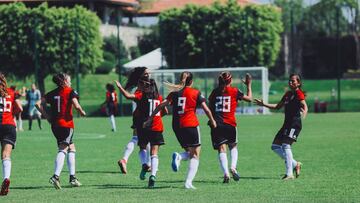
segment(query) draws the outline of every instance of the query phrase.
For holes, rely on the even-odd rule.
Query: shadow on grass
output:
[[[99,173],[108,174],[122,174],[118,171],[91,171],[87,170],[89,171],[78,171],[75,173],[86,174],[90,174],[94,173],[95,174]]]
[[[141,190],[145,189],[149,189],[147,186],[138,186],[126,185],[110,184],[106,184],[104,185],[90,185],[93,187],[97,187],[99,189],[141,189]],[[155,186],[155,187],[150,189],[150,190],[162,189],[166,189],[173,188],[175,187],[167,186]]]
[[[24,186],[22,187],[10,187],[11,190],[33,190],[44,189],[55,188],[52,186]]]
[[[250,177],[245,177],[241,176],[240,178],[240,182],[242,179],[249,180],[279,180],[279,178],[269,177],[252,177],[248,176]]]

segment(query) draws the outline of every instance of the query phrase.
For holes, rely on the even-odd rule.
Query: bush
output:
[[[108,74],[115,68],[115,64],[113,62],[109,61],[104,61],[100,66],[96,68],[95,73],[98,74]]]

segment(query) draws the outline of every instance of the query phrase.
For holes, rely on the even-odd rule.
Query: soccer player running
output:
[[[141,91],[136,91],[135,94],[131,94],[124,89],[118,81],[116,81],[116,84],[122,94],[128,99],[135,101],[137,105],[138,116],[136,118],[136,128],[138,135],[138,144],[140,148],[140,151],[146,151],[146,147],[150,142],[151,150],[151,175],[149,178],[148,187],[151,188],[155,187],[156,175],[159,163],[158,154],[159,146],[165,144],[164,139],[162,134],[163,130],[163,125],[161,117],[168,112],[165,107],[164,112],[159,113],[154,116],[154,121],[149,128],[144,128],[143,123],[148,119],[152,112],[162,101],[162,96],[159,94],[157,86],[153,79],[146,78],[139,80],[139,90]],[[144,159],[142,159],[142,169],[140,175],[140,179],[143,180],[146,178],[146,172],[148,172],[148,165]]]
[[[288,83],[290,90],[286,92],[280,101],[276,104],[267,104],[259,99],[255,99],[255,101],[259,106],[263,106],[268,108],[277,110],[283,107],[285,108],[285,119],[283,125],[276,135],[274,139],[272,144],[271,149],[283,159],[285,160],[286,172],[285,176],[281,179],[286,180],[290,180],[294,179],[293,171],[295,173],[296,179],[300,174],[300,172],[302,163],[297,161],[293,158],[293,154],[291,149],[291,145],[296,141],[302,128],[301,114],[305,118],[308,112],[308,108],[305,99],[305,95],[301,88],[302,85],[300,77],[298,74],[291,74]]]
[[[113,85],[109,83],[105,85],[107,90],[106,95],[106,100],[104,103],[104,104],[106,107],[106,113],[109,117],[110,123],[112,127],[112,131],[115,132],[116,132],[115,114],[117,110],[117,96],[114,85]]]
[[[186,71],[181,74],[180,79],[180,85],[171,85],[176,91],[171,92],[167,97],[152,113],[150,118],[144,124],[144,126],[148,126],[155,121],[155,116],[168,105],[173,105],[173,115],[172,126],[176,136],[180,144],[185,150],[185,152],[181,153],[174,152],[172,156],[172,168],[175,172],[179,170],[181,160],[190,160],[185,184],[185,189],[197,189],[193,186],[192,182],[198,170],[201,145],[199,123],[196,114],[196,108],[199,104],[203,108],[207,116],[210,120],[210,125],[212,128],[216,128],[216,122],[214,119],[210,110],[206,104],[205,99],[198,90],[192,88],[193,81],[193,77],[192,73]]]
[[[0,195],[3,196],[8,194],[9,190],[10,183],[11,165],[11,151],[15,148],[16,138],[16,126],[14,121],[14,117],[13,115],[14,109],[18,109],[18,111],[22,112],[22,107],[19,99],[16,99],[14,91],[10,88],[7,87],[6,79],[4,75],[0,72],[0,134],[1,148],[1,152],[3,175],[3,181],[1,186]]]
[[[33,84],[32,83],[31,88],[27,93],[26,97],[28,102],[28,106],[29,124],[29,130],[33,129],[32,128],[32,121],[34,117],[37,119],[39,128],[40,130],[42,129],[41,122],[41,114],[37,109],[35,106],[37,102],[41,101],[41,94],[39,90],[37,89],[35,84]]]
[[[61,189],[60,181],[59,177],[63,167],[65,158],[67,155],[67,163],[70,174],[69,182],[71,186],[76,187],[82,186],[75,175],[75,154],[76,150],[75,145],[72,140],[74,131],[74,125],[72,111],[72,106],[79,112],[81,116],[87,115],[78,102],[79,97],[76,91],[71,88],[71,79],[69,75],[63,73],[59,73],[53,76],[53,81],[57,86],[57,88],[47,93],[42,100],[50,105],[51,109],[51,114],[47,114],[39,101],[36,105],[37,109],[43,114],[46,119],[50,122],[52,131],[57,141],[58,151],[55,161],[55,167],[54,174],[49,181],[56,189]]]
[[[119,161],[118,159],[118,164],[122,173],[125,174],[127,173],[127,162],[135,147],[138,143],[137,129],[136,128],[137,116],[139,115],[138,108],[137,106],[133,113],[133,123],[131,127],[133,130],[133,134],[131,140],[127,143],[123,156]],[[130,73],[128,77],[128,79],[124,89],[126,90],[130,90],[136,87],[138,87],[137,88],[134,93],[135,94],[141,92],[141,87],[139,87],[140,83],[138,82],[141,80],[149,80],[149,76],[150,76],[148,69],[145,67],[135,67]],[[146,148],[146,150],[140,150],[139,153],[140,162],[143,163],[147,163],[146,170],[148,171],[150,170],[151,160],[149,156],[150,156],[150,144],[148,144]]]
[[[247,88],[247,94],[245,95],[237,88],[231,86],[232,82],[232,75],[228,72],[222,72],[218,78],[218,87],[213,90],[209,97],[209,106],[217,124],[216,128],[211,129],[211,136],[212,142],[214,149],[218,151],[220,166],[224,174],[223,183],[229,183],[230,178],[228,166],[228,162],[226,150],[226,144],[230,150],[231,160],[231,166],[230,171],[234,180],[239,181],[240,177],[237,171],[237,162],[238,158],[236,121],[235,114],[237,105],[239,100],[243,100],[248,102],[252,102],[251,77],[248,73],[244,82]]]

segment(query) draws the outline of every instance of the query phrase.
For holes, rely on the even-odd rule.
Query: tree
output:
[[[0,54],[1,68],[4,72],[13,74],[17,77],[22,78],[29,76],[35,73],[37,63],[39,68],[38,73],[38,84],[41,91],[45,93],[44,79],[47,75],[56,73],[61,71],[74,74],[77,61],[77,53],[79,61],[79,72],[83,74],[93,72],[102,60],[102,40],[99,30],[100,21],[97,16],[93,13],[80,6],[71,9],[67,8],[57,8],[53,7],[49,8],[46,3],[42,4],[38,7],[32,9],[26,8],[24,4],[20,3],[0,5]],[[76,52],[76,45],[78,51]]]
[[[276,59],[280,49],[280,34],[283,29],[280,17],[280,13],[274,6],[260,5],[251,5],[244,8],[240,7],[236,1],[231,0],[225,5],[218,2],[214,3],[211,7],[203,7],[192,5],[188,5],[183,9],[171,9],[160,14],[159,19],[161,46],[164,56],[171,68],[221,67],[230,66],[263,66],[270,67],[274,65]]]

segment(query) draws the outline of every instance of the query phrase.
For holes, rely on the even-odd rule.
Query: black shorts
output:
[[[108,103],[106,106],[106,114],[109,116],[117,114],[116,113],[116,107],[114,103]]]
[[[143,146],[148,144],[149,142],[151,146],[156,145],[163,145],[165,144],[162,132],[152,131],[146,128],[137,128],[138,140],[138,146]]]
[[[211,136],[213,147],[213,148],[217,150],[222,144],[236,144],[237,142],[237,131],[236,127],[229,125],[219,125],[217,128],[213,129],[211,129]]]
[[[62,144],[69,145],[73,143],[72,139],[73,137],[74,130],[73,128],[57,127],[52,126],[51,128],[54,135],[57,140],[57,143],[58,145]]]
[[[9,144],[11,144],[13,149],[15,148],[16,142],[16,127],[12,125],[0,125],[0,140],[2,145]]]
[[[133,115],[132,119],[132,123],[131,127],[132,129],[136,129],[136,119]]]
[[[294,140],[296,142],[299,135],[301,131],[301,127],[289,127],[283,126],[278,132],[275,137],[274,140],[274,141],[276,140],[285,141],[283,140],[289,139]]]
[[[199,126],[195,127],[179,128],[173,128],[173,129],[178,140],[180,144],[183,148],[200,146],[201,144],[200,134],[200,130]]]

